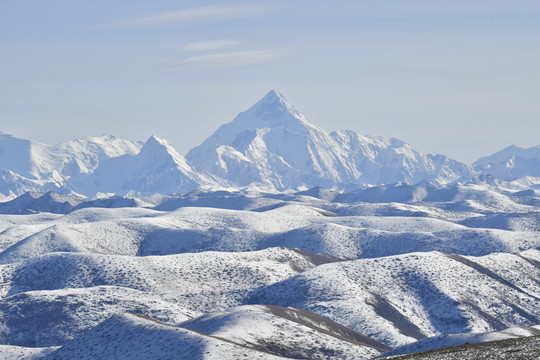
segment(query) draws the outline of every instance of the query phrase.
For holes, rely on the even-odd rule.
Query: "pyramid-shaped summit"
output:
[[[304,132],[311,128],[316,128],[307,119],[290,104],[282,94],[272,89],[261,99],[247,110],[239,114],[232,122],[225,124],[218,129],[203,145],[218,144],[223,144],[232,145],[238,134],[247,130],[266,129],[283,128],[290,132]]]
[[[250,108],[247,112],[254,111],[258,117],[263,119],[272,120],[275,115],[282,113],[288,114],[293,116],[303,118],[303,117],[286,99],[282,94],[274,90],[271,90],[260,100]]]
[[[392,141],[376,137],[366,137],[351,131],[342,131],[329,134],[317,126],[311,123],[288,102],[282,94],[272,90],[247,110],[241,113],[232,121],[221,126],[202,144],[189,152],[186,157],[195,167],[225,179],[230,183],[239,186],[260,184],[279,189],[316,186],[331,187],[348,185],[383,184],[402,182],[414,183],[426,180],[433,180],[440,183],[448,183],[470,174],[470,168],[453,160],[421,154],[411,146],[401,141]]]
[[[191,150],[185,157],[197,167],[228,180],[234,184],[244,186],[256,183],[281,189],[303,185],[306,177],[314,176],[318,178],[334,172],[331,168],[339,162],[334,153],[321,154],[319,150],[332,148],[331,139],[328,134],[318,127],[312,124],[288,102],[282,94],[272,90],[249,109],[239,114],[232,122],[222,125],[201,145]],[[325,182],[329,185],[333,182]]]

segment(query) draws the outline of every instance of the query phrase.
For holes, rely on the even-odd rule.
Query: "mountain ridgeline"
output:
[[[401,183],[417,184],[422,183],[438,186],[474,179],[483,174],[505,181],[540,176],[540,147],[524,149],[513,146],[491,156],[479,159],[472,167],[441,155],[424,154],[401,140],[361,135],[348,129],[329,133],[310,122],[277,92],[271,91],[247,111],[241,113],[232,121],[221,126],[203,143],[182,156],[167,141],[151,136],[143,145],[111,136],[89,137],[56,145],[47,145],[35,141],[19,139],[9,134],[0,132],[0,198],[11,199],[28,191],[41,192],[52,191],[77,194],[92,197],[100,194],[135,195],[186,193],[196,188],[246,187],[253,186],[273,190],[317,187],[340,188]]]

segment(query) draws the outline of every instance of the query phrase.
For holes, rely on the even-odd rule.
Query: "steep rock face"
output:
[[[101,162],[94,172],[90,174],[82,174],[71,179],[71,183],[75,191],[87,195],[93,195],[99,192],[122,194],[133,192],[140,194],[150,194],[159,193],[163,194],[180,193],[186,193],[202,185],[216,185],[217,183],[212,177],[203,175],[195,171],[191,166],[167,141],[151,136],[137,155],[124,155],[119,157],[107,159]]]
[[[540,177],[540,145],[524,149],[516,146],[510,146],[496,153],[489,156],[480,158],[473,165],[477,171],[489,174],[499,179],[510,181],[525,177]]]
[[[283,95],[271,90],[266,96],[245,112],[239,114],[233,121],[222,126],[200,146],[193,149],[187,154],[187,159],[198,167],[241,186],[257,183],[273,186],[278,189],[294,188],[301,186],[320,186],[329,187],[353,184],[379,184],[401,182],[415,182],[430,180],[443,184],[472,175],[468,166],[439,155],[423,155],[411,146],[399,140],[362,136],[352,131],[340,131],[329,134],[309,121],[284,99]]]

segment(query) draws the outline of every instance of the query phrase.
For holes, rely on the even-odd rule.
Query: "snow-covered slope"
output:
[[[69,192],[69,190],[64,183],[63,179],[57,177],[56,179],[47,179],[39,180],[29,179],[18,174],[10,170],[4,169],[0,169],[0,198],[3,202],[11,200],[22,194],[29,192],[45,192],[49,191],[62,192]]]
[[[64,214],[72,211],[75,207],[83,202],[83,198],[77,196],[58,193],[50,191],[51,192],[44,193],[28,192],[10,201],[6,202],[0,203],[0,214],[21,214],[37,212],[44,212]]]
[[[234,308],[225,312],[207,314],[199,318],[182,323],[179,326],[233,342],[241,345],[286,357],[308,359],[369,359],[384,352],[388,347],[369,338],[334,322],[305,310],[294,308],[285,308],[267,305],[253,305]]]
[[[16,196],[28,191],[44,191],[53,190],[65,192],[70,192],[68,181],[69,177],[82,173],[92,172],[102,160],[127,154],[134,154],[139,152],[140,144],[117,138],[113,136],[104,135],[99,137],[88,137],[55,145],[49,145],[31,140],[19,139],[10,134],[0,132],[0,192],[5,196]]]
[[[34,258],[24,262],[0,266],[0,343],[23,346],[48,346],[61,344],[114,314],[125,312],[135,312],[170,324],[174,324],[210,311],[223,310],[239,305],[255,289],[287,279],[319,264],[341,260],[324,255],[311,254],[291,249],[275,248],[256,252],[242,253],[206,253],[174,255],[153,257],[141,257],[56,253]]]
[[[271,90],[266,96],[245,112],[241,113],[231,122],[221,126],[204,143],[190,151],[186,157],[197,167],[228,180],[232,183],[242,186],[257,183],[271,186],[278,189],[295,188],[301,186],[322,186],[329,187],[353,184],[381,184],[401,182],[418,182],[424,180],[431,180],[444,184],[472,174],[469,167],[440,155],[434,156],[421,154],[411,146],[399,140],[362,136],[351,131],[342,131],[329,134],[309,121],[284,99],[283,95]]]
[[[171,326],[133,314],[126,314],[114,316],[45,357],[44,359],[81,359],[104,359],[170,359],[187,360],[200,359],[212,360],[265,359],[284,359],[279,357],[185,329]]]
[[[402,346],[382,355],[385,356],[390,356],[413,353],[420,352],[454,346],[479,343],[496,341],[508,339],[513,339],[523,337],[540,336],[540,326],[532,327],[516,327],[518,326],[498,331],[475,333],[470,333],[456,334],[437,336]]]
[[[289,279],[254,292],[251,301],[258,303],[300,307],[319,314],[391,346],[399,346],[424,338],[441,334],[501,330],[513,325],[528,326],[540,324],[540,252],[536,249],[519,254],[494,254],[483,257],[467,257],[437,252],[411,254],[372,259],[365,259],[322,265]]]
[[[0,345],[0,358],[4,360],[36,360],[41,359],[48,354],[58,349],[58,347],[33,348],[31,347],[23,347],[8,345]]]
[[[530,337],[523,337],[494,341],[483,343],[461,345],[435,350],[392,357],[387,359],[404,360],[408,359],[425,360],[461,360],[465,359],[486,360],[527,360],[538,359],[538,354],[540,354],[540,336],[532,336]]]
[[[477,171],[487,173],[497,178],[509,181],[519,179],[525,177],[540,177],[540,146],[531,147],[527,149],[512,145],[492,155],[481,158],[474,163],[474,167]]]
[[[102,160],[127,154],[137,154],[140,149],[140,144],[121,139],[108,135],[97,137],[88,137],[53,145],[44,144],[31,140],[20,139],[6,133],[0,133],[0,168],[10,170],[29,179],[38,179],[68,177],[79,172],[86,173],[93,171]]]
[[[119,286],[95,286],[84,288],[71,288],[51,290],[27,291],[0,299],[0,343],[4,344],[31,347],[55,346],[63,344],[77,335],[97,325],[111,316],[128,311],[149,316],[164,322],[173,323],[184,321],[192,317],[193,313],[180,305],[165,300],[160,296],[152,293]]]
[[[67,162],[62,160],[61,173],[66,176],[70,176],[80,173],[92,173],[102,161],[111,158],[119,157],[127,154],[132,155],[139,153],[143,144],[140,142],[133,142],[115,137],[111,135],[103,135],[98,137],[87,137],[69,141],[59,144],[56,152],[60,154],[59,158],[62,159],[66,154],[70,155]],[[50,167],[59,167],[54,164]]]
[[[110,158],[100,162],[99,166],[91,174],[81,174],[71,178],[70,183],[74,190],[80,193],[92,196],[99,192],[121,194],[131,193],[147,195],[158,193],[163,194],[186,193],[200,186],[219,185],[212,175],[204,175],[194,170],[191,166],[167,141],[151,136],[144,145],[139,153],[135,155],[125,155],[120,157]]]
[[[118,196],[87,201],[69,195],[29,193],[3,205],[8,213],[0,216],[0,344],[11,346],[61,346],[114,315],[130,311],[172,325],[201,326],[193,329],[251,348],[289,357],[302,353],[313,359],[333,352],[343,358],[361,357],[373,351],[371,346],[349,346],[352,331],[299,309],[306,309],[391,346],[404,345],[425,337],[470,332],[500,331],[511,326],[528,326],[540,323],[540,248],[538,193],[533,189],[517,191],[488,185],[467,183],[443,187],[397,184],[348,192],[318,188],[297,192],[258,192],[253,189],[207,191],[200,189],[184,195],[153,195],[140,199]],[[288,310],[259,304],[298,308]],[[28,349],[29,356],[42,353]],[[48,212],[32,213],[23,209]]]

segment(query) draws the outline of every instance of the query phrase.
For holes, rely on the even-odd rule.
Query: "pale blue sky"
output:
[[[513,144],[527,148],[540,143],[540,1],[455,0],[300,1],[237,2],[219,1],[112,1],[108,0],[40,1],[0,0],[0,129],[21,137],[54,143],[73,138],[108,133],[134,140],[143,140],[152,134],[168,139],[182,153],[199,144],[221,124],[232,120],[237,113],[246,109],[272,89],[280,91],[306,116],[327,131],[348,128],[364,134],[375,134],[405,140],[425,152],[442,153],[468,163]]]

